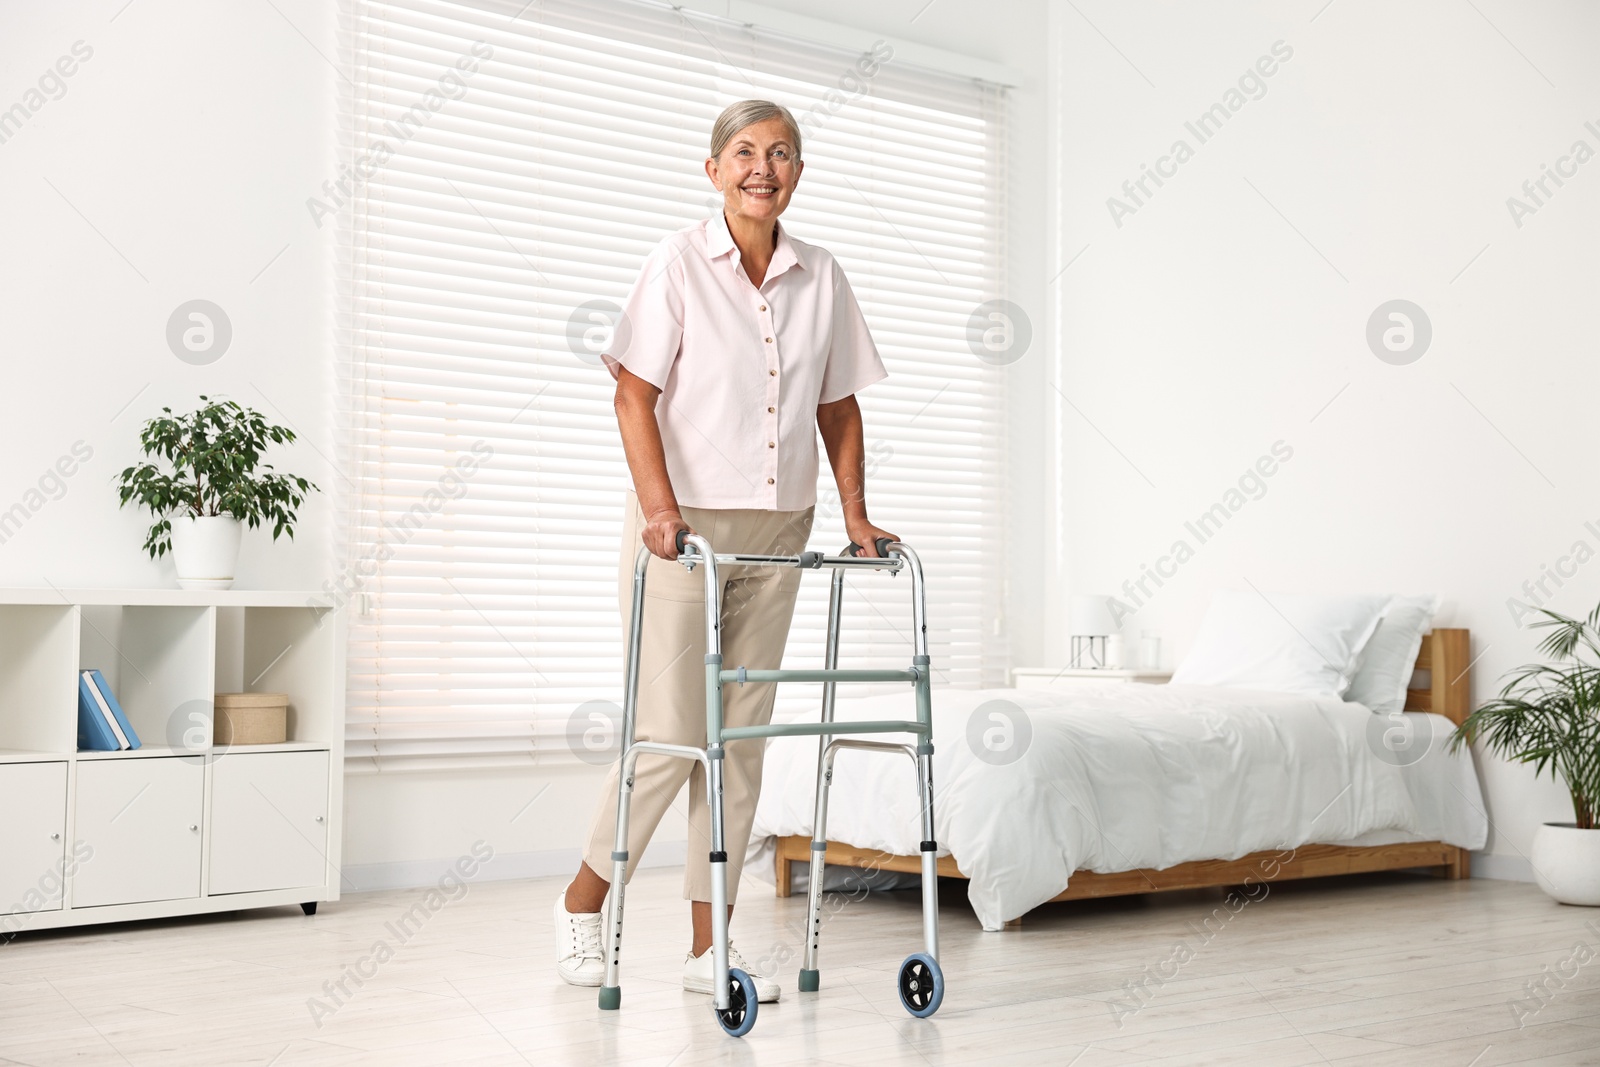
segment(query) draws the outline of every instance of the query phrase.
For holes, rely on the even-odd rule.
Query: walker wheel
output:
[[[932,957],[924,953],[917,953],[907,957],[901,966],[898,978],[898,990],[902,1003],[910,1014],[919,1018],[931,1017],[941,1005],[944,992],[944,980],[938,964]]]
[[[756,1022],[758,1001],[757,989],[753,980],[745,971],[735,968],[729,970],[729,1007],[725,1009],[713,1009],[718,1022],[729,1036],[742,1037],[752,1029]]]

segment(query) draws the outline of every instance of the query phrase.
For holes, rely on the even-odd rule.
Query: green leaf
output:
[[[290,429],[269,424],[260,413],[231,401],[200,396],[204,406],[189,414],[174,416],[170,407],[162,407],[163,416],[148,420],[140,431],[141,452],[165,464],[149,462],[125,469],[118,478],[119,507],[136,502],[156,516],[143,545],[153,559],[170,551],[170,517],[178,513],[199,516],[232,515],[254,528],[266,521],[273,525],[275,539],[284,532],[292,536],[297,509],[309,493],[321,490],[304,477],[277,474],[262,459],[270,445],[292,443],[297,437]]]
[[[1600,604],[1581,622],[1542,608],[1543,617],[1529,625],[1551,631],[1539,641],[1539,649],[1558,664],[1526,664],[1507,673],[1499,696],[1473,711],[1451,736],[1449,745],[1452,752],[1465,743],[1481,741],[1490,751],[1511,761],[1532,764],[1537,777],[1547,771],[1568,785],[1578,826],[1593,827],[1600,808],[1600,629]]]

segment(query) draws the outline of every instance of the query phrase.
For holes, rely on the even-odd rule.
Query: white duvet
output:
[[[1487,820],[1470,753],[1444,751],[1452,724],[1441,716],[1406,713],[1416,729],[1433,733],[1428,755],[1403,769],[1375,755],[1388,720],[1359,705],[1331,699],[1202,686],[1110,684],[1059,691],[941,690],[934,693],[936,831],[939,845],[970,879],[969,899],[984,929],[993,930],[1061,892],[1074,869],[1108,872],[1165,867],[1197,859],[1233,859],[1258,850],[1291,848],[1310,843],[1363,844],[1432,839],[1475,850],[1486,843]],[[903,855],[917,855],[921,835],[914,772],[909,758],[844,750],[837,757],[826,836],[833,841]],[[770,741],[747,871],[769,878],[772,835],[811,835],[817,744],[815,737]],[[838,702],[837,720],[915,718],[909,692]],[[990,746],[1007,742],[1005,719],[982,713],[968,742],[973,714],[990,701],[1007,701],[1023,718],[1008,737],[1021,756],[1001,765],[981,737],[991,729]]]

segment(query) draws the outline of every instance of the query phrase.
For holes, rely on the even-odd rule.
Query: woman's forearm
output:
[[[838,490],[845,523],[868,522],[865,500],[865,463],[864,424],[856,398],[852,395],[840,401],[818,407],[817,420]]]
[[[669,478],[662,439],[655,411],[659,390],[624,370],[625,378],[620,379],[614,402],[626,458],[640,506],[647,519],[680,514],[680,509]]]

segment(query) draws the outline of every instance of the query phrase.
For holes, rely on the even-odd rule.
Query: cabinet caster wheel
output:
[[[729,971],[729,1008],[713,1010],[719,1024],[729,1036],[742,1037],[752,1029],[756,1021],[758,1001],[757,989],[753,980],[745,971],[736,968]]]
[[[941,1004],[944,991],[944,981],[938,964],[932,957],[924,953],[917,953],[907,957],[900,968],[897,985],[900,998],[907,1011],[915,1017],[926,1018],[934,1014]]]
[[[317,911],[318,902],[314,901],[310,902],[304,902],[300,904],[304,915],[309,916],[315,915]]]

